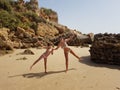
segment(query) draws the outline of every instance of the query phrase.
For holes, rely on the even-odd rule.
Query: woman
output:
[[[76,57],[76,58],[80,59],[81,58],[77,56],[68,46],[67,42],[71,40],[74,36],[74,35],[70,37],[71,38],[65,39],[61,38],[61,39],[57,47],[54,49],[52,50],[57,50],[60,46],[64,51],[64,52],[66,63],[66,73],[68,70],[68,53],[70,53]]]
[[[44,59],[44,63],[45,73],[47,73],[47,59],[51,52],[52,55],[53,53],[53,47],[48,43],[47,47],[43,47],[46,48],[46,51],[34,62],[30,68],[30,71],[34,65],[43,58]]]

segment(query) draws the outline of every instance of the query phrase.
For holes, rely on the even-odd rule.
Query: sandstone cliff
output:
[[[75,31],[73,30],[72,30],[66,26],[59,24],[57,12],[54,11],[50,9],[44,8],[39,8],[38,4],[38,0],[34,0],[26,1],[26,2],[23,0],[14,1],[2,0],[4,1],[0,1],[0,11],[1,9],[0,16],[0,43],[1,41],[0,49],[9,50],[13,50],[13,48],[23,48],[34,47],[38,47],[43,45],[47,45],[48,42],[53,44],[57,45],[57,41],[58,43],[61,36],[65,37],[69,37],[71,35],[71,31]],[[83,43],[87,44],[91,43],[91,39],[88,35],[84,35],[78,31],[75,32],[77,33],[74,33],[76,36],[73,41],[69,42],[69,45],[75,45],[79,46],[85,44]],[[4,6],[3,4],[4,2]]]

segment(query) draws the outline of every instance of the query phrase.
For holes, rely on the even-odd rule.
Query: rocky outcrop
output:
[[[44,23],[42,22],[38,24],[38,28],[36,32],[37,35],[39,36],[46,37],[50,38],[55,36],[60,33],[58,31],[54,26],[53,26],[47,23]]]
[[[4,54],[13,52],[12,41],[9,39],[8,34],[10,30],[6,28],[1,28],[0,31],[0,55],[3,55]]]
[[[88,47],[90,46],[88,45],[92,43],[92,42],[91,38],[86,34],[82,34],[81,32],[74,30],[75,37],[73,38],[74,39],[67,43],[70,45],[75,46]]]
[[[17,37],[22,38],[28,38],[34,36],[35,36],[35,34],[34,30],[30,29],[28,29],[26,30],[20,27],[17,27],[17,29],[16,33],[15,33]]]
[[[94,42],[94,33],[88,33],[87,36],[89,36],[90,40],[91,45],[93,40]]]
[[[50,21],[58,23],[58,16],[56,12],[51,9],[44,8],[40,8],[40,16],[48,21]]]
[[[114,64],[120,65],[120,34],[110,34],[104,33],[106,34],[99,34],[95,35],[94,40],[91,47],[90,48],[91,60],[98,63],[101,63]]]
[[[1,39],[1,36],[0,38],[0,50],[13,50],[13,49],[12,45],[8,42]]]
[[[30,6],[33,12],[34,11],[38,16],[40,11],[39,8],[38,0],[30,0]]]
[[[1,28],[0,31],[0,49],[3,50],[13,50],[12,43],[12,42],[9,38],[8,32],[9,34],[10,30],[7,28]]]
[[[24,4],[24,0],[18,0],[18,4],[21,6],[25,5]]]
[[[70,29],[66,26],[59,24],[55,22],[48,22],[49,24],[53,26],[58,30],[59,34],[60,34],[70,31],[72,29]]]
[[[91,40],[88,35],[84,35],[81,33],[77,31],[71,30],[69,30],[65,32],[61,34],[60,34],[52,39],[51,41],[55,44],[53,45],[58,45],[58,44],[60,41],[61,37],[64,38],[68,38],[72,35],[74,35],[73,39],[68,42],[68,45],[73,46],[86,46],[84,47],[88,46],[86,47],[90,46],[88,45],[90,41],[91,43]]]
[[[0,28],[0,35],[1,39],[5,41],[9,39],[8,36],[9,31],[10,33],[10,29],[6,28]]]

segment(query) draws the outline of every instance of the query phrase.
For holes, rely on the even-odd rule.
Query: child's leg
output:
[[[66,50],[64,50],[64,52],[66,63],[65,61],[66,65],[66,73],[68,70],[68,51]]]
[[[32,65],[30,68],[30,71],[34,65],[43,58],[43,55],[41,55]]]
[[[47,73],[47,58],[44,58],[44,63],[45,73]]]

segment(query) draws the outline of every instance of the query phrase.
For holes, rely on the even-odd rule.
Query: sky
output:
[[[91,32],[96,34],[99,33],[120,33],[120,0],[38,0],[39,2],[39,7],[44,7],[50,9],[51,9],[57,12],[58,16],[58,20],[59,24],[65,25],[66,26],[71,29],[74,29],[83,33],[91,33]],[[28,1],[30,0],[26,0]]]

